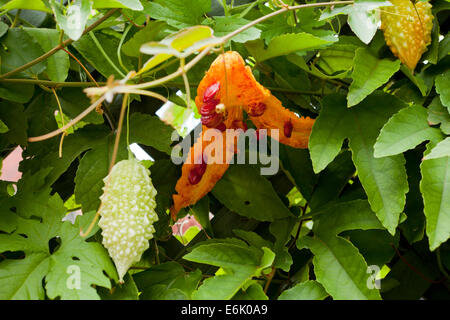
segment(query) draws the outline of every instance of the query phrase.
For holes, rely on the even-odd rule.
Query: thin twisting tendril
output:
[[[59,114],[60,112],[62,126],[66,125],[65,124],[64,121],[64,116],[59,98],[54,88],[51,88],[52,91],[54,95],[59,109]],[[62,150],[64,138],[67,134],[67,131],[64,131],[61,136],[59,147],[59,158],[62,158]]]
[[[193,59],[182,68],[180,68],[175,72],[162,78],[141,84],[133,85],[126,85],[127,89],[122,92],[118,91],[113,88],[109,89],[114,91],[112,93],[136,92],[136,90],[146,89],[160,85],[186,73],[191,68],[195,65],[205,56],[213,50],[213,46],[207,46]],[[305,8],[325,6],[330,6],[348,4],[353,4],[355,1],[339,1],[337,2],[333,2],[315,3],[284,7],[281,9],[272,13],[257,19],[249,23],[221,38],[221,43],[222,45],[235,36],[257,24],[273,17],[288,11]],[[75,124],[82,119],[93,110],[95,109],[94,105],[97,106],[103,101],[108,90],[102,96],[101,98],[62,128],[54,131],[42,136],[29,138],[28,141],[31,142],[42,141],[54,137]]]

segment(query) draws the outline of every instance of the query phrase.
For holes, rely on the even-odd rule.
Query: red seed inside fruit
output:
[[[220,82],[217,82],[213,84],[206,89],[203,96],[203,102],[207,102],[213,99],[218,92],[220,88]]]
[[[221,101],[215,99],[213,100],[212,100],[203,104],[200,109],[199,113],[203,116],[209,115],[215,112],[217,104]]]
[[[248,114],[253,117],[257,117],[263,115],[267,107],[266,104],[265,104],[261,102],[256,103],[258,104],[249,105],[248,108]]]
[[[224,132],[226,129],[226,127],[224,123],[223,122],[221,123],[215,128],[221,131],[222,132]]]
[[[287,138],[291,137],[291,135],[293,130],[293,126],[291,121],[289,118],[289,120],[285,122],[284,127],[284,134]]]
[[[200,164],[195,164],[193,168],[190,171],[188,176],[188,180],[190,184],[194,185],[199,183],[206,170],[207,166],[207,164],[202,158],[202,163]]]
[[[218,126],[223,120],[223,115],[215,112],[214,113],[207,115],[201,117],[201,120],[202,124],[210,128],[214,128]]]

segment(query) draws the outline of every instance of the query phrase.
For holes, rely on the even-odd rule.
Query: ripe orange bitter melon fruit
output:
[[[309,137],[314,121],[313,119],[301,117],[283,107],[280,101],[272,95],[270,91],[256,81],[249,67],[245,65],[243,58],[236,52],[230,51],[218,56],[211,65],[198,87],[195,101],[201,115],[203,133],[191,148],[187,159],[182,168],[182,174],[175,187],[177,194],[173,195],[174,204],[171,209],[171,214],[174,221],[179,210],[195,203],[209,192],[226,171],[233,156],[237,150],[232,148],[232,139],[226,140],[226,129],[239,129],[246,130],[246,126],[243,120],[243,111],[247,112],[248,116],[258,129],[267,129],[267,134],[271,134],[270,129],[278,129],[278,138],[281,143],[297,148],[307,148]],[[210,163],[204,158],[204,162],[197,160],[198,164],[193,163],[195,147],[203,151],[207,146],[218,142],[205,141],[204,134],[207,128],[214,128],[222,132],[224,145],[216,148],[222,152],[223,163]]]

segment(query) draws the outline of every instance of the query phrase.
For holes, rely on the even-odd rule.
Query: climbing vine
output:
[[[114,0],[34,1],[0,0],[0,162],[0,299],[249,299],[253,300],[392,299],[449,299],[450,238],[450,151],[448,1],[318,1]],[[20,179],[10,178],[13,153],[23,155],[18,168]],[[196,224],[187,229],[178,226],[194,219]]]

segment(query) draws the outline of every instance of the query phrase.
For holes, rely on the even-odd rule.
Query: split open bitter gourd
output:
[[[427,50],[427,46],[431,43],[431,32],[433,25],[433,16],[431,10],[431,4],[426,1],[418,1],[414,4],[409,0],[390,0],[392,6],[381,7],[381,28],[384,32],[385,39],[393,54],[399,58],[409,69],[414,70],[423,53]]]
[[[267,134],[270,135],[270,129],[279,129],[279,142],[297,148],[307,148],[309,137],[314,121],[313,119],[300,117],[291,111],[284,108],[279,100],[272,95],[270,91],[256,81],[249,66],[245,65],[243,58],[237,52],[231,51],[219,55],[212,64],[197,88],[197,95],[195,101],[201,115],[202,127],[202,134],[191,148],[187,158],[182,168],[182,175],[178,181],[175,188],[178,194],[173,195],[174,204],[170,211],[174,220],[180,209],[194,204],[209,192],[226,171],[236,149],[231,150],[233,141],[226,141],[226,129],[247,129],[243,119],[243,109],[247,113],[250,119],[258,129],[267,129]],[[194,152],[195,148],[202,150],[220,141],[207,141],[204,136],[207,128],[214,128],[222,132],[224,142],[222,147],[216,148],[222,151],[223,163],[213,163],[202,158],[202,153]],[[200,158],[194,164],[194,156],[200,154]],[[233,151],[227,153],[227,149]]]
[[[154,210],[156,206],[155,198],[156,192],[149,175],[149,170],[146,168],[135,159],[131,159],[121,161],[115,164],[108,176],[104,179],[105,185],[103,194],[101,197],[101,206],[100,211],[101,217],[98,224],[102,230],[103,244],[108,251],[115,264],[119,277],[120,282],[123,282],[123,278],[126,273],[132,264],[139,261],[143,253],[149,246],[149,240],[153,238],[154,229],[153,224],[158,220],[158,216]]]

